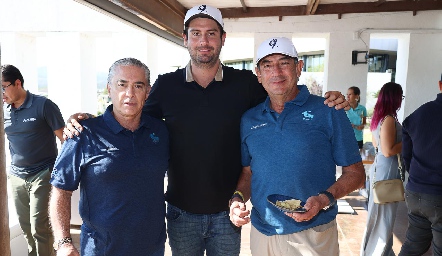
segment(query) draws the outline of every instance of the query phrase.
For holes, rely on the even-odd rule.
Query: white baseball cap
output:
[[[199,17],[205,17],[210,18],[214,20],[224,29],[224,25],[222,17],[220,10],[214,7],[207,5],[200,5],[193,7],[187,11],[184,21],[184,27],[185,27],[189,24],[192,19]]]
[[[283,37],[273,37],[266,40],[258,47],[256,59],[256,65],[258,65],[259,61],[269,55],[277,53],[278,54],[282,54],[295,58],[299,57],[296,49],[291,40],[287,38]]]

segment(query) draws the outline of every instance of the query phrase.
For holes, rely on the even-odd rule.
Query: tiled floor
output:
[[[340,256],[358,256],[360,252],[360,246],[366,222],[367,212],[365,208],[365,199],[356,192],[354,192],[343,198],[351,205],[356,212],[355,214],[338,214],[337,218],[340,249]],[[406,204],[404,202],[400,203],[395,224],[393,249],[397,256],[399,252],[404,239],[406,230],[408,226]],[[250,241],[249,237],[250,231],[250,224],[243,226],[242,235],[241,251],[240,256],[251,256],[250,247]],[[166,243],[166,252],[165,256],[172,256],[171,252],[167,242]],[[74,240],[78,246],[78,231],[75,231]],[[430,252],[428,252],[422,256],[429,256],[434,255]]]

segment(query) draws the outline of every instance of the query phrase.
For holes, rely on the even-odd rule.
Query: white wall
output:
[[[406,78],[406,82],[404,114],[405,117],[425,102],[436,99],[436,94],[440,92],[438,85],[442,71],[442,33],[414,33],[410,35],[410,48],[408,63],[408,72]]]

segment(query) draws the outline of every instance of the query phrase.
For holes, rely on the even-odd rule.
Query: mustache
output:
[[[196,50],[214,50],[214,48],[209,46],[200,46],[202,47],[197,47]]]
[[[282,76],[274,76],[276,77],[271,77],[269,80],[269,82],[280,82],[286,80],[286,77]]]

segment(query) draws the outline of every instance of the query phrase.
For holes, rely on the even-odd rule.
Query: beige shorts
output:
[[[336,219],[328,223],[296,233],[285,235],[279,235],[267,236],[261,233],[252,225],[250,236],[250,243],[251,251],[253,256],[315,256],[339,256],[339,250],[337,226]]]

